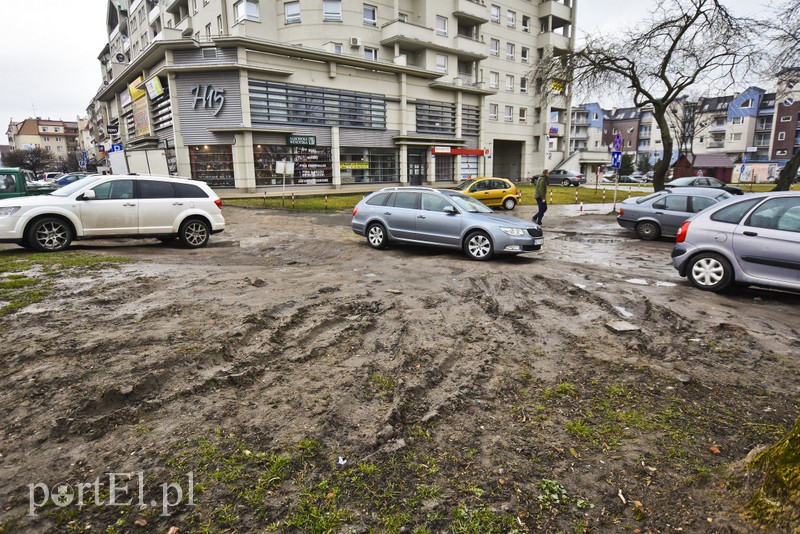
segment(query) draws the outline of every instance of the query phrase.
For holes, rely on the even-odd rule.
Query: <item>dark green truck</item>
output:
[[[58,188],[57,184],[37,182],[35,174],[30,170],[18,168],[0,168],[0,199],[33,195],[38,195],[47,194]]]

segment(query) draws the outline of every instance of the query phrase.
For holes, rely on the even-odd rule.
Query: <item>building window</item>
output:
[[[197,0],[192,0],[192,3],[193,13],[196,14],[198,13]],[[141,11],[140,14],[140,19],[141,21],[141,16],[144,12],[145,11]]]
[[[242,0],[234,4],[234,10],[236,17],[236,21],[239,22],[246,20],[258,22],[260,21],[258,2],[254,0]]]
[[[742,138],[742,134],[740,133],[732,133],[730,136],[730,140],[733,141],[740,141]]]
[[[504,120],[507,121],[513,121],[513,106],[508,106],[507,104],[504,109]]]
[[[497,72],[493,72],[493,71],[489,73],[489,87],[493,89],[497,89],[499,86],[499,73]]]
[[[792,117],[790,116],[781,116],[780,121],[781,122],[790,122],[792,119]]]
[[[323,0],[323,21],[342,21],[341,0]]]
[[[525,47],[521,47],[521,59],[523,63],[528,63],[529,59],[529,48]]]
[[[223,16],[219,15],[217,17],[217,21],[218,35],[221,36],[223,35],[223,24],[222,17]]]
[[[363,21],[364,25],[371,26],[377,26],[377,7],[372,5],[364,4],[363,9]]]
[[[212,28],[211,23],[208,23],[205,27],[206,40],[211,40],[212,34]]]
[[[447,73],[448,59],[446,55],[436,54],[436,71],[442,73]]]
[[[507,91],[513,91],[514,89],[514,76],[512,75],[506,75],[506,85],[505,87]]]
[[[530,32],[530,20],[531,20],[529,16],[523,15],[522,18],[522,31],[526,32]]]
[[[341,55],[343,52],[343,44],[341,43],[333,43],[334,51],[334,53],[339,54]]]
[[[489,104],[489,119],[491,120],[495,120],[495,122],[498,118],[498,105],[496,104]]]
[[[228,145],[206,145],[202,146],[188,146],[189,152],[192,178],[204,181],[214,187],[226,186],[230,187],[234,186],[232,146]]]
[[[417,101],[416,106],[416,128],[418,133],[426,133],[450,135],[454,135],[456,130],[456,108],[455,104],[443,102],[429,101]]]
[[[448,30],[448,19],[445,17],[437,15],[436,18],[436,35],[443,36],[447,36]]]
[[[749,100],[744,101],[740,107],[743,108],[752,108],[753,106],[753,100],[751,99],[747,99]]]
[[[499,56],[499,40],[497,39],[492,38],[491,40],[490,38],[490,51],[491,55],[495,56]]]
[[[526,122],[527,120],[527,108],[521,107],[519,109],[519,122]]]
[[[527,78],[521,76],[520,81],[520,92],[523,93],[527,93]]]
[[[300,1],[294,1],[285,3],[285,24],[300,23],[301,21]]]
[[[507,12],[507,26],[513,28],[517,27],[516,26],[516,12],[510,10],[508,11]]]
[[[785,139],[785,132],[779,132],[777,138],[778,141],[784,141]]]
[[[506,58],[511,60],[515,59],[515,45],[512,43],[507,43],[507,47]]]
[[[743,118],[741,117],[734,117],[731,124],[738,125],[743,123]]]
[[[776,150],[776,155],[779,156],[786,156],[787,154],[787,150],[778,150],[777,152]]]
[[[398,20],[401,22],[406,23],[408,19],[408,15],[405,13],[399,13],[398,16]]]
[[[369,48],[365,47],[364,50],[364,58],[368,60],[376,61],[378,58],[378,50],[373,48]]]
[[[491,5],[490,10],[490,18],[491,22],[498,23],[500,22],[501,11],[500,10],[500,6],[495,5]]]

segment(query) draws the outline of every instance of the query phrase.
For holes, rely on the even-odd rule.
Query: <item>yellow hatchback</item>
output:
[[[512,210],[521,199],[521,191],[509,180],[504,178],[490,177],[477,177],[479,178],[464,180],[455,188],[470,196],[479,200],[488,206],[493,207],[501,207],[507,210]]]

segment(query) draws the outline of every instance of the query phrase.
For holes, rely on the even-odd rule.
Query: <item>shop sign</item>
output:
[[[137,87],[143,82],[143,77],[139,76],[128,86],[128,90],[132,100],[135,101],[146,95],[146,91]]]
[[[135,134],[137,137],[148,136],[152,134],[150,123],[149,109],[147,99],[135,100],[133,106],[133,117],[135,128]]]
[[[369,162],[364,162],[358,161],[360,162],[340,162],[340,170],[369,170]]]
[[[119,132],[119,124],[109,124],[106,129],[107,133],[110,135],[117,135]]]
[[[192,108],[196,109],[199,105],[203,108],[211,108],[213,116],[217,116],[221,111],[225,101],[224,93],[226,89],[214,89],[211,84],[204,86],[197,84],[191,91],[194,98]]]
[[[447,146],[438,146],[434,147],[433,152],[435,154],[447,154],[451,153],[451,147]]]
[[[163,86],[159,77],[156,76],[151,79],[147,81],[145,85],[149,96],[151,100],[156,98],[164,93]]]
[[[316,136],[289,135],[287,138],[287,145],[292,146],[316,146]]]

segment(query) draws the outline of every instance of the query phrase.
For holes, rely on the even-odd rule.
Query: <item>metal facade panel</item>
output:
[[[346,129],[342,128],[340,131],[340,146],[345,147],[393,148],[397,147],[396,146],[393,138],[399,134],[399,130],[385,130],[379,131],[367,129]]]
[[[243,124],[241,95],[239,81],[239,71],[233,71],[177,74],[176,78],[177,96],[181,131],[185,145],[216,144],[233,144],[234,133],[213,133],[208,129],[223,128],[238,128]]]
[[[238,57],[236,48],[200,48],[202,49],[176,50],[173,51],[173,58],[175,65],[184,66],[209,65],[227,64],[236,63]]]

